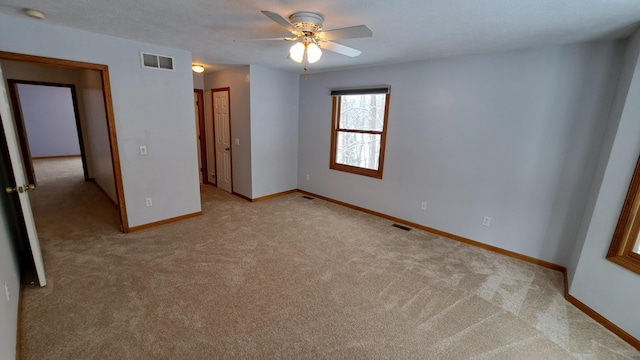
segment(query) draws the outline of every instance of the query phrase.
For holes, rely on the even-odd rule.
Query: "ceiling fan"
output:
[[[364,25],[360,25],[324,31],[322,29],[324,17],[318,13],[303,11],[293,13],[288,20],[279,14],[269,11],[262,11],[262,13],[286,29],[295,36],[287,38],[267,39],[262,40],[279,40],[292,41],[297,42],[290,48],[289,57],[298,63],[302,63],[303,59],[310,63],[314,63],[318,61],[322,54],[321,49],[329,50],[350,57],[358,57],[362,52],[356,49],[333,42],[333,40],[356,38],[372,37],[372,30]]]

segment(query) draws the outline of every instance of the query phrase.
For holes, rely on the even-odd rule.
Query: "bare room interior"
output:
[[[599,0],[551,2],[335,1],[142,1],[117,4],[92,0],[31,1],[1,0],[0,5],[0,47],[3,200],[0,231],[0,351],[1,359],[383,358],[491,359],[496,358],[640,358],[640,23],[640,2]]]

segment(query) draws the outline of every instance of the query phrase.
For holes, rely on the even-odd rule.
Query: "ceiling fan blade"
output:
[[[359,56],[362,52],[359,50],[339,44],[332,42],[328,41],[321,44],[321,48],[324,49],[332,51],[343,55],[351,57],[355,57]]]
[[[234,42],[239,41],[243,41],[241,42],[248,41],[273,41],[277,40],[282,41],[294,41],[298,39],[297,37],[288,38],[284,37],[277,37],[275,38],[261,38],[245,39],[233,40]]]
[[[372,30],[365,25],[354,26],[319,32],[318,36],[324,40],[337,40],[342,39],[357,38],[372,37],[373,35]]]
[[[295,28],[293,24],[288,20],[280,15],[276,13],[264,10],[263,9],[262,13],[280,25],[284,27],[290,32],[298,36],[302,35],[302,32],[301,32]]]

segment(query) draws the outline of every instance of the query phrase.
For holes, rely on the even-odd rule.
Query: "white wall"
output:
[[[297,188],[298,126],[299,77],[297,74],[251,65],[250,69],[251,129],[251,150],[252,198],[257,198],[290,190]]]
[[[197,155],[192,103],[193,83],[191,68],[191,56],[189,52],[51,25],[22,18],[0,15],[0,50],[28,54],[109,65],[109,72],[128,221],[131,227],[201,211],[197,170]],[[166,71],[142,68],[140,64],[140,51],[175,57],[176,71]],[[149,153],[144,157],[139,154],[139,145],[146,145]],[[146,207],[144,200],[149,197],[153,197],[153,207]]]
[[[603,42],[523,50],[309,75],[307,80],[300,80],[298,188],[491,245],[561,265],[567,264],[577,233],[603,135],[616,84],[623,42]],[[329,170],[331,119],[331,88],[391,85],[391,94],[384,176],[382,180]],[[484,228],[481,224],[484,215],[492,217],[491,226]],[[427,212],[419,210],[421,201],[427,201]]]
[[[598,169],[591,192],[588,210],[586,210],[576,252],[568,269],[570,284],[569,293],[576,298],[636,338],[640,340],[640,276],[616,264],[605,259],[626,195],[640,150],[640,71],[640,29],[630,39],[625,56],[615,100],[600,157]]]
[[[250,83],[249,65],[205,74],[204,79],[206,105],[205,114],[207,133],[207,151],[209,172],[213,168],[214,151],[211,104],[211,89],[230,87],[230,106],[231,138],[239,140],[240,145],[236,145],[232,140],[232,170],[233,192],[252,198],[251,150],[252,138],[251,140]]]
[[[99,187],[107,194],[114,203],[118,203],[109,139],[101,75],[99,71],[93,70],[82,70],[80,77],[80,89],[78,89],[78,97],[84,100],[83,115],[85,120],[83,130],[85,134],[85,149],[90,148],[91,150],[87,156],[90,161],[93,170],[91,176]]]
[[[31,157],[45,157],[75,155],[80,155],[80,149],[76,119],[72,96],[70,88],[66,87],[45,86],[26,84],[18,84],[17,88],[22,116],[29,143]]]

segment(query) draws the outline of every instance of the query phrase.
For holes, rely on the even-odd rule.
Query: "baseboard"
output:
[[[461,242],[477,247],[504,255],[551,269],[562,272],[566,272],[566,268],[563,266],[514,252],[490,245],[466,238],[453,234],[432,228],[381,213],[364,208],[340,201],[298,189],[298,192],[322,199],[339,205],[387,219],[394,222],[432,233]]]
[[[159,221],[141,225],[128,228],[128,232],[134,232],[143,230],[163,225],[174,222],[179,221],[198,216],[202,215],[202,211],[197,212],[180,216]]]
[[[589,307],[576,298],[571,295],[567,293],[565,297],[567,301],[575,306],[580,310],[592,318],[603,326],[634,347],[640,351],[640,341],[622,329],[612,322]]]
[[[64,155],[50,156],[34,157],[30,158],[33,160],[44,159],[48,159],[67,158],[72,158],[81,157],[81,154],[76,154],[78,155]]]
[[[301,191],[297,189],[291,189],[293,190],[289,190],[257,198],[250,198],[241,194],[234,192],[232,192],[232,194],[250,202],[258,202],[274,198],[293,193]]]
[[[330,202],[380,217],[408,226],[435,234],[481,248],[500,254],[514,258],[547,268],[561,272],[563,275],[565,299],[570,303],[631,345],[640,350],[640,341],[574,297],[568,294],[568,286],[567,271],[565,267],[560,265],[549,262],[493,246],[435,229],[367,209],[326,197],[302,190],[298,189],[298,192]]]
[[[236,196],[241,198],[250,202],[252,201],[252,199],[248,197],[243,195],[236,192],[232,192],[232,194]]]
[[[292,189],[294,190],[290,190],[273,194],[257,198],[254,198],[249,201],[256,202],[267,200],[285,195],[297,192],[299,191],[296,189]]]

